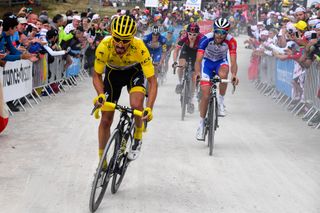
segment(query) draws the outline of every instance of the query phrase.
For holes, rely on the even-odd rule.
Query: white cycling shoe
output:
[[[204,122],[202,123],[201,121],[197,130],[196,139],[200,141],[205,141],[205,131]]]
[[[226,115],[226,111],[225,109],[226,107],[224,103],[224,96],[219,95],[218,98],[218,116],[223,117],[227,116]]]
[[[129,160],[134,161],[132,160],[136,160],[139,157],[141,149],[142,143],[142,141],[140,140],[135,139],[134,142],[131,147],[129,151],[127,156]]]

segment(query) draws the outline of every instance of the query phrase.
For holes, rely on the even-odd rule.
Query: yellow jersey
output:
[[[101,75],[104,71],[106,66],[114,69],[125,70],[136,65],[140,64],[143,72],[146,78],[148,78],[154,75],[154,68],[150,54],[144,43],[141,39],[134,37],[128,49],[125,54],[120,57],[116,52],[113,44],[112,37],[108,36],[101,41],[96,50],[96,56],[94,65],[95,71]]]

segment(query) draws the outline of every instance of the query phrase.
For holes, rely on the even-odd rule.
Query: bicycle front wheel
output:
[[[216,126],[217,106],[216,100],[215,96],[212,101],[210,101],[208,112],[208,120],[207,118],[208,124],[207,126],[208,130],[208,141],[209,151],[209,155],[212,156],[213,152],[214,143],[214,139]]]
[[[132,126],[131,130],[131,134],[127,135],[126,135],[122,137],[121,146],[120,150],[122,150],[116,161],[116,163],[115,168],[112,180],[111,191],[114,195],[117,192],[124,177],[127,169],[129,165],[130,161],[128,160],[127,156],[129,149],[133,142],[133,135],[134,129]]]
[[[117,158],[117,151],[116,147],[119,142],[120,144],[120,135],[121,137],[119,130],[116,129],[112,134],[106,146],[103,154],[100,160],[94,179],[92,186],[91,194],[89,204],[89,208],[91,212],[94,212],[99,206],[102,200],[107,188],[109,182],[113,174],[113,172],[115,165],[115,161]]]

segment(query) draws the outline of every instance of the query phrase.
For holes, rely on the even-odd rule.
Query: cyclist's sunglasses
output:
[[[126,39],[123,40],[116,37],[113,37],[113,40],[117,43],[123,42],[121,43],[126,44],[127,44],[131,42],[131,40],[124,40]]]
[[[191,36],[195,37],[199,34],[197,33],[188,33],[189,36]]]
[[[152,35],[157,36],[161,35],[159,34],[161,33],[152,33]]]
[[[215,29],[214,32],[216,34],[225,35],[229,32],[228,31],[221,29]]]

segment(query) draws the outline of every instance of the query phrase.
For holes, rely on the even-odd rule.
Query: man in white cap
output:
[[[94,14],[92,17],[91,21],[96,23],[97,22],[101,21],[100,20],[100,18],[99,14]]]
[[[77,15],[73,16],[73,18],[72,23],[68,24],[65,28],[64,30],[66,34],[68,34],[72,31],[76,30],[79,26],[80,25],[81,17]]]
[[[297,22],[301,20],[301,21],[305,21],[307,22],[306,12],[305,8],[301,7],[297,7],[299,8],[296,8],[295,13],[295,15],[294,13],[296,20],[297,18]]]

